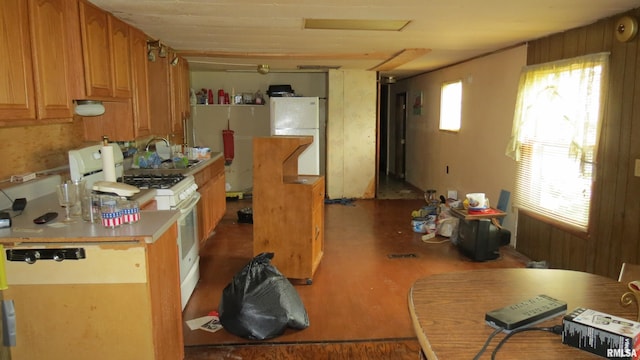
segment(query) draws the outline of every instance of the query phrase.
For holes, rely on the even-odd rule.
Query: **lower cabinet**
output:
[[[184,344],[179,281],[179,269],[176,243],[177,229],[175,224],[151,245],[134,241],[125,241],[97,243],[89,238],[87,243],[78,242],[46,245],[42,243],[31,245],[21,244],[19,249],[48,247],[59,248],[64,247],[83,248],[87,257],[83,259],[58,262],[50,260],[39,260],[33,263],[6,261],[6,269],[8,288],[2,291],[3,300],[14,303],[16,344],[8,349],[12,360],[42,359],[54,360],[81,359],[103,360],[122,359],[159,359],[174,360],[184,358]]]
[[[226,200],[225,177],[224,160],[221,156],[211,164],[194,175],[195,179],[201,198],[197,208],[198,216],[200,248],[204,247],[207,240],[226,212]]]

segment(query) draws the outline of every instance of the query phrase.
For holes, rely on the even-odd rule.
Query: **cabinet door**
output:
[[[135,134],[136,138],[151,135],[151,124],[149,112],[148,77],[147,60],[147,36],[139,30],[130,28],[132,76],[134,80],[132,84],[133,113],[135,126]]]
[[[149,101],[151,120],[151,129],[153,134],[164,136],[171,133],[171,113],[170,88],[170,84],[168,64],[167,58],[156,57],[156,60],[148,62],[149,82]]]
[[[179,59],[178,63],[170,67],[171,73],[171,89],[172,111],[172,125],[171,129],[175,140],[182,139],[181,143],[185,142],[184,135],[184,121],[189,115],[190,110],[189,105],[189,69],[187,61],[183,58],[177,58]]]
[[[121,98],[130,98],[132,94],[131,73],[131,55],[129,35],[130,28],[129,25],[108,14],[108,19],[110,34],[110,50],[112,65],[113,83],[113,96]]]
[[[110,36],[108,18],[108,14],[102,10],[92,5],[85,1],[80,1],[80,11],[81,29],[83,49],[83,56],[85,73],[86,95],[91,98],[107,97],[112,97],[113,82],[110,48]]]
[[[0,86],[0,120],[21,120],[36,119],[32,58],[29,35],[27,2],[22,0],[1,0],[0,5],[0,29],[0,54],[4,54],[3,59],[0,63],[0,73],[2,73],[2,86]]]
[[[215,175],[211,182],[212,184],[211,195],[213,207],[213,222],[212,226],[211,231],[214,229],[224,216],[226,212],[226,193],[224,165],[221,165],[222,169]],[[221,157],[218,161],[223,164],[223,159]]]
[[[78,65],[77,59],[72,59],[72,54],[68,51],[72,46],[67,30],[67,26],[78,25],[67,11],[67,0],[29,0],[31,44],[32,44],[35,81],[36,86],[37,114],[38,119],[68,118],[70,120],[73,115],[73,94],[75,90],[70,80],[78,74],[71,74],[74,65]]]
[[[84,141],[100,141],[103,136],[107,136],[110,141],[130,141],[135,139],[133,121],[133,108],[131,99],[124,99],[120,101],[114,101],[104,102],[105,109],[105,113],[99,116],[83,118],[83,123]]]
[[[189,63],[184,58],[180,58],[180,64],[182,76],[182,95],[183,110],[185,114],[185,118],[189,118],[191,110],[190,97],[190,80]]]
[[[212,212],[213,208],[212,199],[212,186],[211,182],[208,182],[198,189],[198,191],[201,195],[201,199],[198,205],[198,217],[199,229],[198,229],[200,238],[199,241],[199,247],[201,250],[204,246],[210,234],[212,229],[211,225],[212,221]]]

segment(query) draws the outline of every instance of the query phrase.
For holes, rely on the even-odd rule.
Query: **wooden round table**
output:
[[[551,269],[485,269],[432,275],[416,281],[409,292],[409,309],[416,334],[424,353],[429,360],[442,359],[472,359],[482,347],[489,336],[495,329],[485,324],[485,312],[517,303],[537,295],[544,294],[568,303],[567,313],[578,307],[587,308],[633,320],[637,318],[637,308],[634,304],[624,308],[620,303],[620,298],[627,290],[627,285],[605,277],[583,272]],[[563,344],[560,335],[539,331],[527,331],[513,335],[497,353],[496,359],[599,359],[600,357],[585,351]],[[481,358],[489,359],[496,345],[504,335],[499,333],[491,342]],[[563,323],[560,315],[535,326],[551,326]]]

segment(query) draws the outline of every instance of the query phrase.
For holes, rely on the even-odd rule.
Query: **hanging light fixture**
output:
[[[77,115],[86,117],[97,116],[104,114],[105,110],[103,103],[101,101],[91,100],[74,100],[76,105],[74,111]]]
[[[164,58],[167,56],[167,49],[166,45],[162,44],[159,45],[158,55],[159,57]]]
[[[147,52],[148,60],[152,62],[155,62],[156,58],[156,56],[154,52],[155,49],[159,49],[158,52],[158,56],[163,57],[160,53],[161,51],[161,45],[159,40],[155,40],[157,41],[147,41]],[[166,55],[166,51],[164,55],[165,57]]]
[[[269,69],[269,65],[263,64],[259,64],[257,68],[257,72],[264,75],[265,74],[269,73],[270,67]]]
[[[155,62],[156,58],[155,53],[154,54],[153,49],[149,49],[147,53],[148,59],[148,61],[153,62]]]

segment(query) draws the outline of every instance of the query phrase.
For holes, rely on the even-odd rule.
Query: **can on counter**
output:
[[[119,197],[104,195],[99,196],[100,202],[99,204],[100,208],[100,216],[103,226],[109,228],[114,228],[118,227],[122,225],[122,211],[119,205]]]
[[[121,200],[120,206],[122,213],[122,222],[125,224],[132,224],[138,222],[140,218],[140,212],[139,205],[137,201]]]

